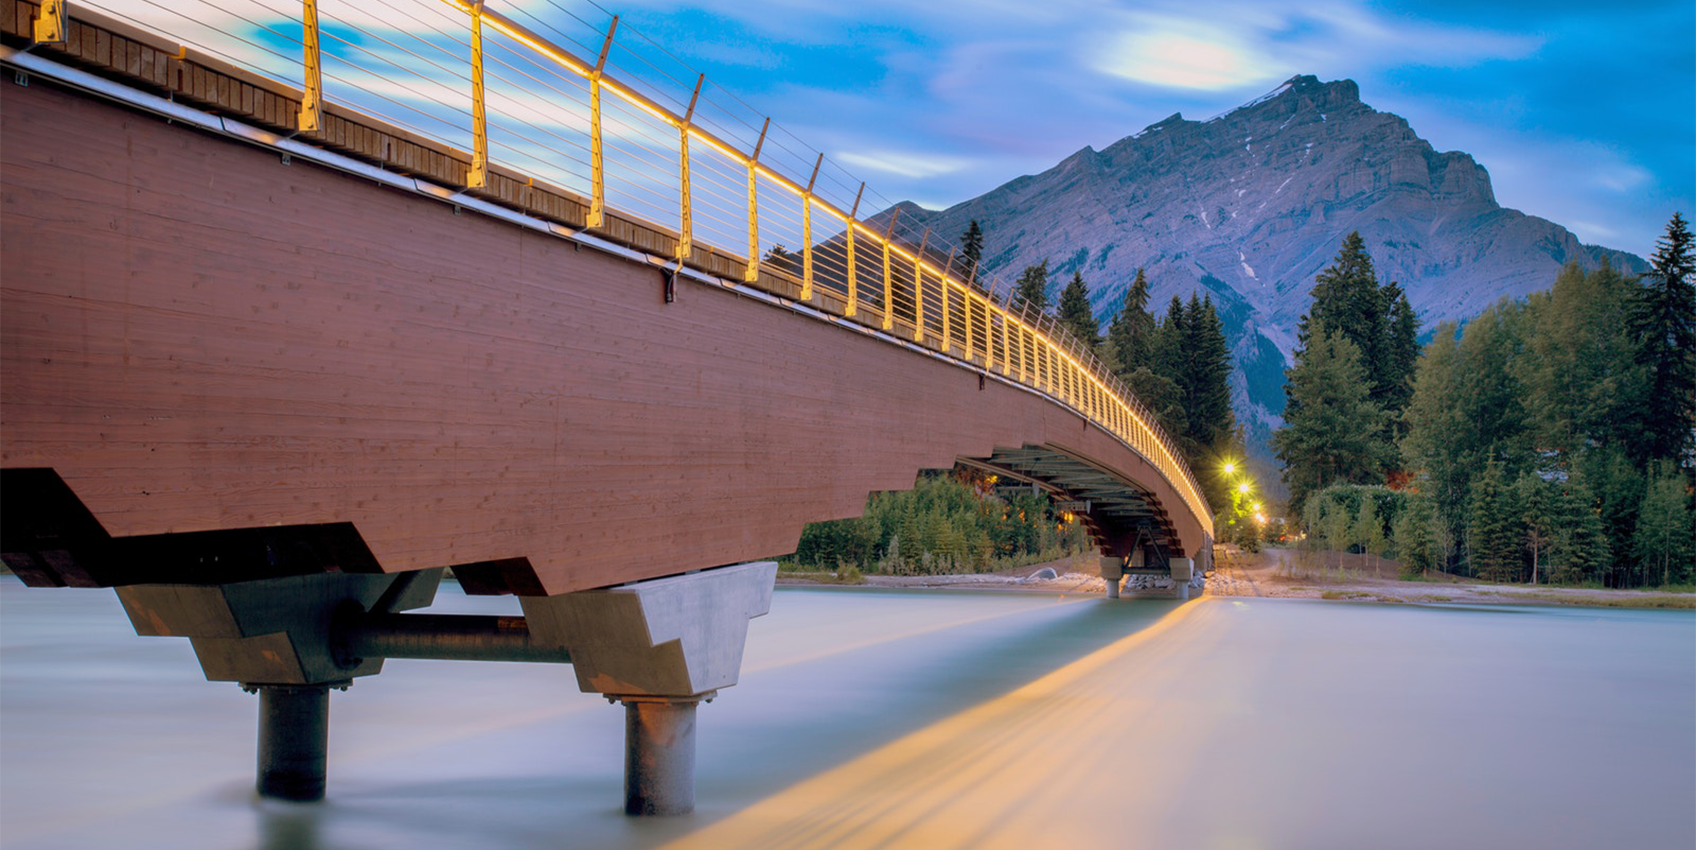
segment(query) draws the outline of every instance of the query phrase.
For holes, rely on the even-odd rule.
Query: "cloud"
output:
[[[912,178],[928,178],[956,172],[974,165],[971,159],[924,153],[907,153],[884,150],[859,152],[840,152],[834,157],[841,163],[851,167],[877,171]]]
[[[1105,73],[1138,82],[1159,86],[1212,91],[1237,88],[1268,81],[1279,76],[1273,62],[1231,31],[1167,18],[1154,26],[1122,32],[1113,37],[1096,67]]]
[[[1229,2],[1125,12],[1112,17],[1107,34],[1080,33],[1095,70],[1108,76],[1157,87],[1203,91],[1218,91],[1262,85],[1299,73],[1356,77],[1373,69],[1405,64],[1470,65],[1490,59],[1519,58],[1534,52],[1543,41],[1537,36],[1427,23],[1390,17],[1349,2],[1319,3],[1293,11],[1270,10],[1262,3]]]

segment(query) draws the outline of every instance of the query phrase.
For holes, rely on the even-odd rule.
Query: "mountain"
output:
[[[1357,83],[1296,76],[1263,97],[1209,121],[1187,121],[1178,113],[1098,151],[1087,146],[1041,174],[1024,176],[940,212],[900,203],[900,219],[940,234],[960,235],[974,218],[985,229],[984,269],[1009,279],[1025,266],[1049,259],[1056,293],[1077,269],[1091,286],[1092,304],[1103,325],[1118,308],[1138,266],[1145,268],[1152,288],[1151,308],[1163,311],[1172,296],[1205,290],[1218,306],[1237,367],[1232,379],[1234,404],[1255,454],[1268,457],[1267,436],[1281,421],[1283,378],[1316,274],[1333,261],[1346,234],[1361,232],[1381,281],[1398,280],[1428,329],[1442,320],[1471,318],[1503,296],[1518,297],[1550,287],[1561,266],[1574,261],[1591,268],[1605,261],[1630,272],[1646,271],[1648,265],[1635,255],[1581,243],[1568,229],[1497,204],[1487,171],[1464,152],[1437,152],[1400,117],[1362,104]]]

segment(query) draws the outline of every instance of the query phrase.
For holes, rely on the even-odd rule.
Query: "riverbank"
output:
[[[1443,573],[1411,581],[1399,578],[1399,565],[1394,561],[1355,554],[1269,549],[1256,553],[1228,551],[1219,557],[1214,571],[1206,577],[1206,595],[1310,599],[1398,604],[1538,605],[1657,609],[1696,609],[1696,593],[1487,583]],[[1104,594],[1105,582],[1094,572],[1093,557],[1077,556],[996,573],[922,576],[865,575],[857,587],[1033,591],[1049,593]],[[778,584],[793,586],[846,585],[831,573],[779,572]],[[1127,595],[1169,596],[1170,590],[1127,591]]]

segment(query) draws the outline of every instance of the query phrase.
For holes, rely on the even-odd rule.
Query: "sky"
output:
[[[1299,73],[1357,81],[1365,104],[1403,116],[1434,148],[1469,152],[1489,171],[1499,203],[1565,225],[1583,240],[1648,256],[1673,212],[1696,213],[1696,4],[1688,0],[1547,0],[1506,2],[1314,0],[1282,4],[1237,0],[861,0],[700,0],[690,3],[627,0],[602,3],[608,12],[737,95],[888,198],[941,208],[977,196],[1019,175],[1041,172],[1087,144],[1098,150],[1176,112],[1196,121],[1230,110]]]
[[[1016,177],[1045,170],[1086,145],[1099,150],[1175,113],[1201,121],[1255,99],[1295,74],[1356,81],[1366,105],[1399,115],[1439,151],[1464,150],[1489,171],[1498,203],[1566,226],[1583,241],[1650,256],[1673,211],[1696,216],[1696,3],[1691,0],[1301,0],[854,0],[484,0],[580,56],[595,56],[612,14],[621,16],[609,70],[643,74],[671,89],[671,107],[681,112],[697,72],[707,75],[703,103],[731,103],[741,149],[749,149],[762,115],[772,117],[777,146],[794,154],[785,173],[806,173],[818,151],[826,155],[826,176],[850,198],[863,179],[870,211],[904,199],[937,209],[976,197]],[[328,33],[326,46],[378,67],[393,57],[423,76],[412,82],[359,73],[348,77],[393,105],[421,96],[445,97],[467,111],[465,12],[451,0],[319,0]],[[300,3],[284,0],[92,0],[86,4],[192,44],[223,43],[224,55],[286,80],[299,74]],[[521,83],[505,106],[541,115],[546,90]],[[464,134],[464,118],[439,115],[449,142]],[[346,94],[326,84],[332,101]]]

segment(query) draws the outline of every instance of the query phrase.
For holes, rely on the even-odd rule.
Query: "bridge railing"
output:
[[[337,106],[372,116],[412,137],[469,155],[459,189],[510,204],[528,188],[546,188],[576,202],[556,219],[615,239],[634,221],[661,239],[629,238],[653,254],[657,245],[681,265],[782,296],[952,357],[1045,393],[1090,419],[1145,456],[1174,486],[1206,530],[1212,517],[1193,474],[1154,417],[1092,351],[1064,329],[1052,314],[1021,302],[1011,280],[987,274],[964,259],[948,234],[934,233],[838,165],[598,6],[587,2],[466,2],[462,0],[276,0],[108,0],[74,5],[172,39],[299,93],[294,126],[308,140],[325,129],[327,109]]]

